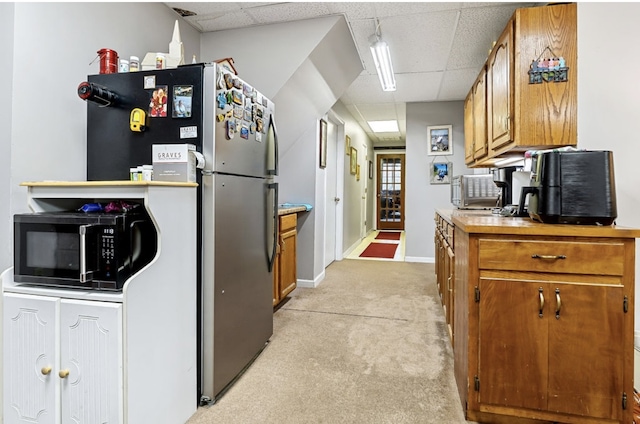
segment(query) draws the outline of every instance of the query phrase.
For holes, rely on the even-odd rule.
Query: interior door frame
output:
[[[345,164],[345,155],[341,153],[345,151],[345,121],[338,116],[333,110],[330,110],[325,117],[336,126],[336,168],[335,166],[336,196],[341,200],[334,204],[336,216],[335,221],[335,260],[340,262],[344,257],[342,248],[344,237],[343,238],[344,214],[344,182],[345,176],[343,171]],[[329,207],[334,206],[325,201],[325,209],[323,226],[326,228],[326,218]],[[325,252],[323,249],[323,269],[326,261],[325,256]],[[327,182],[327,178],[325,173],[325,198],[327,190],[326,186]]]
[[[372,189],[374,192],[371,196],[370,195],[373,207],[373,215],[374,225],[371,226],[377,230],[380,230],[378,211],[378,205],[380,200],[378,196],[378,189],[379,173],[378,164],[380,155],[404,155],[405,158],[403,171],[405,176],[402,182],[403,188],[403,201],[405,197],[406,185],[405,186],[406,175],[406,150],[401,148],[398,149],[378,150],[374,150],[374,166],[373,173],[374,179]],[[402,230],[406,229],[404,224]],[[405,221],[403,218],[403,224]]]

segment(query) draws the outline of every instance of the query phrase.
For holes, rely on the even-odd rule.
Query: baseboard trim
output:
[[[425,263],[429,263],[431,264],[435,263],[435,258],[431,257],[417,257],[405,256],[405,262]]]
[[[314,280],[298,279],[297,282],[297,287],[310,288],[315,288],[324,280],[325,276],[325,270],[323,270]]]

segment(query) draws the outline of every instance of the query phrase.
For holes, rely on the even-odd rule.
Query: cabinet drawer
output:
[[[624,267],[624,245],[615,241],[598,243],[521,240],[501,240],[479,239],[479,269],[486,269],[524,271],[534,271],[577,274],[600,275],[623,275]]]
[[[295,229],[297,225],[297,214],[293,213],[294,214],[289,214],[280,216],[280,232],[283,232],[291,229]]]

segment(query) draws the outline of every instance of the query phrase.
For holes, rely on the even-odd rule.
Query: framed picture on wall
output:
[[[431,162],[430,181],[431,184],[450,184],[451,180],[452,170],[452,162]]]
[[[428,126],[427,129],[429,145],[428,155],[434,156],[439,155],[453,155],[452,125],[441,125],[439,126]]]
[[[357,152],[356,148],[352,147],[351,146],[350,155],[350,174],[355,175],[357,171]]]
[[[327,154],[327,122],[323,119],[320,120],[319,141],[320,147],[320,151],[319,168],[326,168]]]
[[[345,153],[348,157],[350,155],[351,141],[350,137],[347,134],[345,137]]]
[[[372,161],[368,161],[368,175],[369,179],[373,179],[373,163]]]

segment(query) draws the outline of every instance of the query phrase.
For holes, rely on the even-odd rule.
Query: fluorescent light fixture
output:
[[[374,133],[380,133],[399,132],[398,124],[396,120],[391,120],[387,121],[367,121],[369,126]]]
[[[383,91],[396,91],[396,84],[388,45],[385,41],[381,40],[376,36],[374,41],[370,46],[371,51],[379,78]]]

